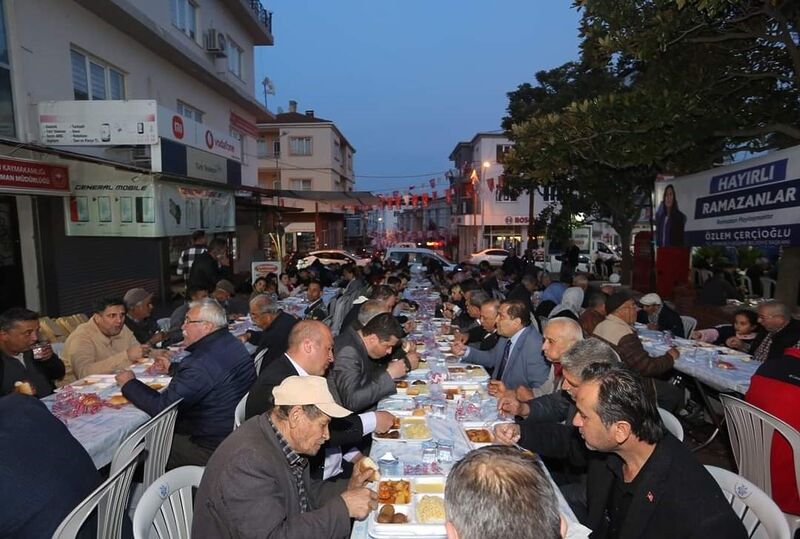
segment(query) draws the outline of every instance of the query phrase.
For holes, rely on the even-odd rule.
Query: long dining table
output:
[[[705,410],[715,427],[711,435],[692,451],[698,451],[710,444],[719,433],[724,420],[717,412],[711,401],[708,389],[720,393],[732,393],[742,397],[749,388],[751,379],[760,365],[749,354],[723,346],[719,346],[699,341],[681,338],[672,338],[660,331],[648,329],[645,325],[637,323],[634,327],[646,351],[653,356],[663,355],[671,346],[676,346],[680,354],[674,364],[674,369],[692,379],[703,402]]]
[[[109,405],[110,397],[122,395],[113,374],[91,375],[76,381],[69,385],[75,392],[82,394],[95,393],[104,403],[96,413],[87,413],[73,417],[59,413],[54,414],[62,420],[69,431],[85,449],[98,469],[110,464],[117,449],[125,439],[139,427],[149,420],[150,416],[130,403],[114,406]],[[141,381],[160,389],[169,384],[171,378],[167,375],[150,374],[146,372],[152,361],[134,365],[131,369]],[[52,412],[59,394],[65,389],[61,388],[55,393],[41,400]]]
[[[447,335],[447,321],[433,319],[434,310],[439,297],[426,282],[412,281],[404,297],[419,304],[416,312],[404,313],[415,319],[416,328],[407,338],[416,343],[417,351],[424,362],[399,382],[407,387],[398,390],[397,394],[384,398],[378,404],[376,408],[394,413],[403,421],[424,420],[431,434],[424,440],[382,439],[373,435],[370,455],[382,468],[389,467],[383,478],[407,480],[414,485],[440,481],[443,486],[451,466],[474,448],[491,444],[471,442],[467,434],[468,429],[484,429],[491,433],[494,425],[500,422],[512,422],[513,418],[498,415],[496,398],[487,395],[488,374],[481,367],[459,362],[449,351],[452,335]],[[444,525],[420,526],[414,513],[415,504],[421,495],[415,495],[412,504],[404,508],[412,522],[407,525],[377,525],[377,510],[363,521],[355,521],[350,539],[388,539],[393,537],[440,538],[445,536]],[[590,531],[580,523],[553,481],[560,509],[568,524],[568,538],[588,537]],[[422,395],[410,396],[407,391],[425,385]],[[538,456],[537,461],[552,482],[552,478]],[[425,410],[425,415],[414,416],[415,411]],[[447,396],[448,391],[453,394],[457,390],[451,401]],[[387,462],[387,457],[393,457],[395,461]],[[435,446],[436,458],[431,458]]]

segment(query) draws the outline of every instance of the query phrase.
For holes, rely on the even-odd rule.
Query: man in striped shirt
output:
[[[197,230],[192,235],[193,246],[182,251],[179,257],[176,272],[178,276],[183,276],[186,281],[188,281],[191,268],[197,255],[207,251],[206,242],[207,242],[206,233],[202,230]]]

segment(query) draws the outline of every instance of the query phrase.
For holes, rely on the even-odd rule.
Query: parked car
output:
[[[311,252],[305,257],[298,261],[297,267],[301,269],[310,266],[315,260],[319,260],[324,266],[337,266],[353,264],[359,266],[366,266],[369,262],[370,258],[363,258],[344,250],[321,250]]]
[[[466,263],[474,265],[480,265],[483,261],[488,262],[491,266],[498,267],[502,265],[505,260],[509,255],[508,251],[501,249],[493,248],[489,248],[472,254],[465,262]]]
[[[543,269],[552,273],[560,273],[562,262],[562,253],[555,254],[551,253],[543,263]],[[594,276],[594,268],[588,256],[581,254],[579,257],[577,272],[589,274],[590,276]]]
[[[439,254],[429,249],[421,248],[399,247],[389,247],[386,251],[384,258],[385,261],[401,262],[405,256],[408,256],[408,267],[413,272],[423,272],[427,270],[429,261],[434,260],[441,264],[444,271],[454,271],[458,269],[458,265]]]

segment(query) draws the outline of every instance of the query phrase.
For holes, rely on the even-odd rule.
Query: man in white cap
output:
[[[256,537],[263,538],[342,538],[350,536],[350,518],[363,519],[377,506],[377,494],[363,485],[372,477],[373,469],[354,473],[345,491],[337,495],[323,483],[311,480],[306,456],[315,455],[329,437],[328,424],[331,418],[342,418],[352,412],[336,404],[324,378],[317,376],[290,376],[273,390],[275,407],[271,411],[243,424],[222,443],[209,461],[195,499],[192,538]]]
[[[670,331],[674,336],[683,338],[685,337],[683,323],[680,315],[668,306],[663,303],[659,295],[655,293],[647,293],[639,301],[643,309],[637,313],[637,321],[646,325],[651,329],[661,331]]]

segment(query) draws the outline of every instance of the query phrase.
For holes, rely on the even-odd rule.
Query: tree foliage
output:
[[[515,145],[507,160],[507,190],[532,189],[539,185],[555,186],[570,208],[612,224],[626,245],[642,207],[648,204],[653,183],[658,172],[681,174],[707,169],[741,151],[761,151],[800,143],[800,2],[785,0],[583,0],[574,3],[581,12],[581,59],[535,75],[535,84],[525,83],[509,94],[508,115],[502,124]],[[630,258],[623,260],[623,271],[630,267]]]

